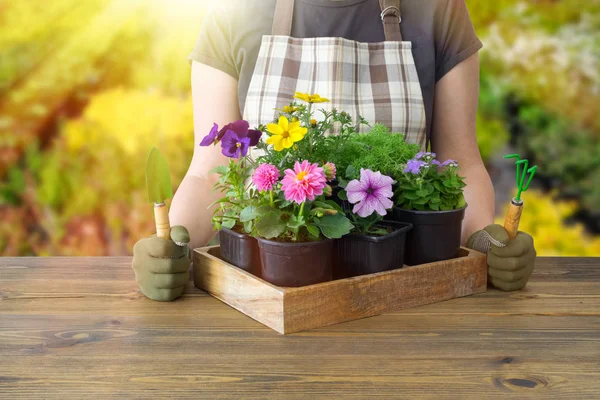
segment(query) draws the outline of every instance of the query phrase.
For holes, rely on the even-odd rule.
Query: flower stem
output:
[[[273,191],[274,190],[270,190],[269,192],[270,198],[270,206],[273,207],[274,207]]]

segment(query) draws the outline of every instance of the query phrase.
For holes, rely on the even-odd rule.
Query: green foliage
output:
[[[251,213],[255,210],[246,210],[242,218],[241,214],[246,208],[251,198],[258,195],[255,190],[247,190],[246,185],[247,180],[251,177],[252,168],[246,160],[237,161],[230,159],[228,166],[219,166],[210,171],[212,173],[217,173],[221,176],[213,188],[214,191],[219,191],[223,196],[212,205],[219,205],[214,209],[212,221],[214,229],[218,231],[222,227],[232,229],[237,223],[245,223],[252,220]]]
[[[550,114],[538,106],[532,105],[523,105],[518,116],[519,127],[522,131],[522,135],[517,140],[518,147],[530,155],[531,161],[539,166],[542,175],[558,178],[563,192],[581,196],[583,205],[593,212],[600,212],[600,186],[597,181],[600,176],[600,137],[592,135],[590,131],[572,126],[569,121],[556,115]]]
[[[406,142],[403,134],[390,132],[388,128],[381,124],[375,124],[369,133],[361,134],[354,134],[346,139],[347,140],[339,145],[336,152],[332,152],[330,159],[337,167],[338,171],[346,171],[348,167],[352,167],[353,175],[345,177],[354,179],[358,178],[360,173],[361,168],[379,171],[385,175],[392,176],[398,175],[401,171],[401,166],[416,155],[419,150],[419,146],[415,144],[410,144]]]
[[[459,168],[457,163],[451,163],[446,166],[439,167],[431,162],[435,160],[430,156],[425,156],[420,160],[424,163],[420,166],[418,173],[408,172],[404,172],[398,176],[398,188],[395,194],[395,201],[396,205],[402,208],[410,210],[439,211],[458,209],[466,206],[463,189],[466,185],[463,180],[458,174]]]

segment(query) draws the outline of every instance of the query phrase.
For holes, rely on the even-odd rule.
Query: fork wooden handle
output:
[[[523,201],[517,201],[514,197],[511,201],[508,212],[505,218],[504,225],[504,229],[506,230],[509,237],[512,241],[516,237],[522,212],[523,206]]]

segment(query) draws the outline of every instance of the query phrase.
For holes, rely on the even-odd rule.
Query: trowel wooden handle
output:
[[[155,221],[157,236],[166,239],[170,239],[170,225],[168,213],[168,209],[164,202],[159,204],[154,204],[154,211]]]
[[[504,222],[504,227],[508,235],[511,240],[515,238],[517,234],[523,207],[523,202],[512,199],[509,209]]]

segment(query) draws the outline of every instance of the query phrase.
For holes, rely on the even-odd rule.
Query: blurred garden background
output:
[[[186,59],[193,46],[210,0],[191,0],[0,0],[0,255],[130,255],[134,242],[154,232],[152,206],[147,203],[144,174],[146,157],[151,146],[158,146],[170,162],[174,190],[184,176],[193,151],[193,132],[190,90],[190,67]],[[600,256],[600,0],[475,1],[467,0],[473,22],[484,46],[480,54],[482,67],[478,138],[483,157],[496,185],[499,221],[503,220],[504,207],[512,195],[506,189],[514,185],[513,165],[501,155],[517,151],[540,167],[535,184],[525,195],[525,210],[520,228],[534,235],[539,255]]]

